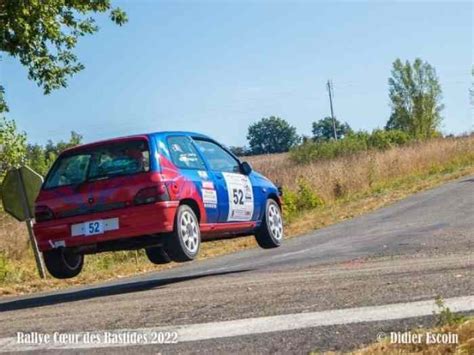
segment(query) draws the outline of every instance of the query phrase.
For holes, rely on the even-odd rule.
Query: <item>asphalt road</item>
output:
[[[170,270],[88,287],[73,288],[58,292],[15,298],[1,298],[0,303],[0,346],[12,350],[26,349],[11,343],[18,333],[39,332],[43,334],[117,330],[126,329],[140,332],[144,329],[178,331],[177,344],[120,346],[115,348],[87,346],[79,350],[91,352],[200,353],[256,352],[306,353],[312,350],[346,350],[375,341],[378,333],[411,329],[416,326],[433,324],[434,319],[430,312],[415,314],[422,301],[433,301],[437,295],[449,300],[463,296],[463,311],[474,313],[474,177],[468,177],[416,195],[375,212],[286,241],[282,247],[272,250],[253,249],[213,259],[191,263]],[[61,351],[69,351],[76,346],[67,346]],[[395,308],[383,305],[403,304]]]

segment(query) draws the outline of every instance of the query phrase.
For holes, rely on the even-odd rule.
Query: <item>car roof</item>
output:
[[[175,135],[183,135],[193,137],[208,139],[212,139],[210,137],[200,133],[188,131],[163,131],[159,132],[152,133],[149,135],[154,135],[161,136],[165,137]]]
[[[203,134],[195,132],[185,131],[160,131],[151,133],[125,136],[108,139],[93,142],[79,145],[69,148],[63,151],[63,153],[70,153],[79,150],[90,148],[101,145],[112,143],[117,143],[131,140],[140,139],[145,139],[150,136],[156,136],[160,138],[165,138],[169,136],[177,135],[181,135],[200,138],[208,139],[212,140],[211,138]]]

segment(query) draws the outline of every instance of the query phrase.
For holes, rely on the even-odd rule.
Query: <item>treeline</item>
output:
[[[65,142],[64,141],[54,142],[49,140],[46,145],[34,144],[28,144],[26,133],[18,131],[17,127],[14,121],[3,118],[0,121],[0,178],[1,180],[10,168],[19,166],[25,164],[29,166],[34,170],[44,176],[54,161],[61,152],[71,147],[81,144],[83,137],[79,134],[73,131],[70,136],[69,140]]]
[[[335,118],[327,117],[312,123],[312,136],[298,135],[295,128],[282,118],[273,116],[262,119],[249,127],[247,136],[248,146],[230,148],[238,156],[290,152],[292,158],[298,162],[306,162],[319,159],[334,157],[370,149],[384,149],[405,144],[415,140],[427,139],[440,136],[439,128],[442,119],[441,112],[444,106],[441,104],[442,92],[435,70],[430,64],[418,58],[412,63],[408,61],[404,63],[399,59],[394,61],[389,81],[389,96],[391,104],[391,114],[384,128],[375,130],[370,133],[365,131],[355,132],[347,122],[341,122]]]

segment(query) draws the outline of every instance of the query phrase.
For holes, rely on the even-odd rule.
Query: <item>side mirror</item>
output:
[[[244,161],[244,162],[241,163],[241,169],[243,174],[248,175],[252,172],[252,168],[250,164],[250,163]]]

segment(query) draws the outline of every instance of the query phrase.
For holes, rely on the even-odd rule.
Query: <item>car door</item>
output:
[[[199,138],[195,138],[194,141],[199,150],[206,162],[210,173],[213,177],[216,185],[219,214],[218,221],[221,223],[250,221],[255,220],[254,214],[255,210],[255,202],[253,188],[250,178],[246,175],[242,174],[239,161],[222,147],[214,141]]]
[[[177,135],[173,136],[168,136],[167,141],[171,160],[176,167],[180,170],[180,174],[186,179],[193,182],[199,191],[206,213],[206,219],[207,223],[217,223],[219,215],[217,201],[217,192],[214,186],[213,176],[209,172],[201,156],[197,150],[190,137],[182,135]]]

